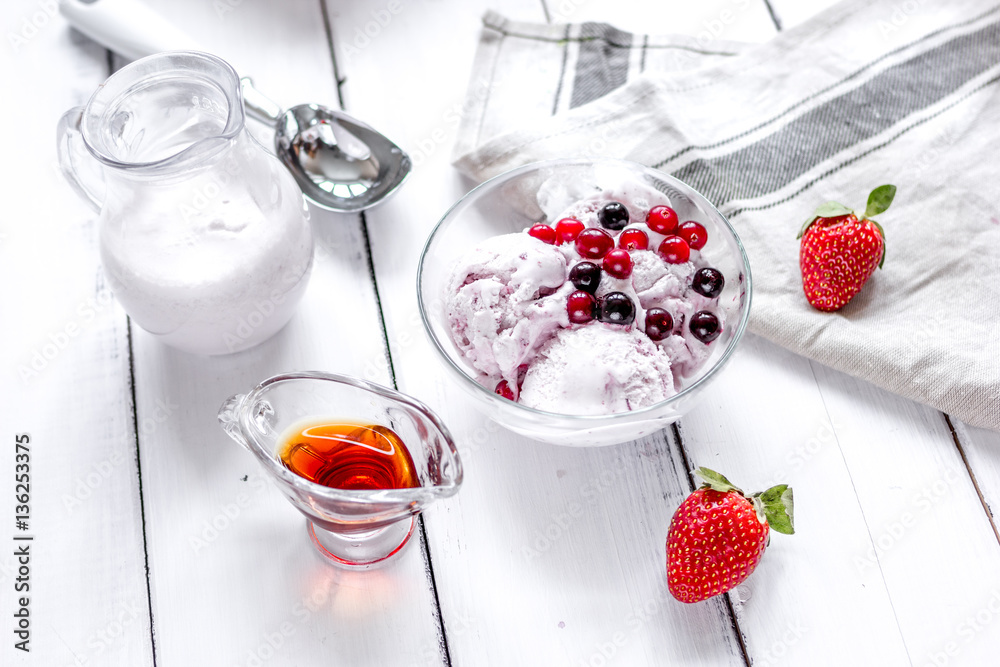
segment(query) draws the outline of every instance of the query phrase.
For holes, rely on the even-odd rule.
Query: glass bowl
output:
[[[631,162],[607,159],[558,159],[525,165],[488,180],[465,195],[443,217],[428,238],[419,263],[417,281],[419,307],[423,326],[452,378],[490,419],[518,434],[547,443],[572,446],[601,446],[629,441],[662,429],[682,417],[731,358],[746,328],[751,302],[751,273],[746,253],[732,225],[708,200],[683,182],[656,170]],[[555,223],[542,209],[551,207],[552,192],[565,196],[566,191],[589,193],[637,181],[668,196],[681,221],[694,220],[706,227],[709,241],[700,252],[707,262],[725,275],[725,286],[717,305],[724,315],[723,331],[709,346],[709,356],[701,367],[685,380],[678,393],[660,402],[633,411],[593,416],[563,414],[534,409],[495,394],[492,387],[480,383],[488,378],[465,363],[462,353],[451,338],[445,310],[446,291],[455,261],[489,237],[522,231],[539,222]],[[544,196],[537,195],[544,185]]]

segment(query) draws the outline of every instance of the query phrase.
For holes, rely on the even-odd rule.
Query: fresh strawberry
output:
[[[836,311],[848,303],[861,289],[877,268],[881,268],[885,254],[884,232],[881,226],[869,217],[883,213],[892,202],[897,188],[892,185],[883,185],[870,192],[864,217],[859,220],[854,211],[836,202],[828,202],[820,206],[805,224],[797,237],[801,239],[800,252],[800,266],[805,296],[811,305],[821,311]]]
[[[669,592],[681,602],[694,603],[728,591],[744,581],[757,566],[768,543],[770,528],[785,534],[793,534],[793,497],[791,488],[783,484],[749,497],[718,473],[701,466],[695,473],[706,483],[685,499],[673,516],[667,538],[667,577]]]

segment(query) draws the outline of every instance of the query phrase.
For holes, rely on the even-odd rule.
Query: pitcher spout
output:
[[[231,438],[246,449],[250,451],[250,446],[239,424],[238,414],[246,396],[245,394],[235,394],[226,400],[220,409],[217,416],[222,427]]]

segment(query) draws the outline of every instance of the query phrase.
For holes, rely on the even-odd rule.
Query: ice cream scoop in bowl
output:
[[[381,565],[401,550],[413,532],[416,515],[435,500],[456,494],[464,476],[461,461],[448,430],[431,410],[414,399],[387,388],[347,376],[316,372],[301,372],[270,377],[246,394],[237,394],[228,399],[217,414],[226,433],[256,457],[281,492],[308,519],[309,536],[321,555],[337,566],[364,570]]]
[[[746,326],[752,297],[749,262],[735,230],[710,202],[686,184],[663,173],[632,162],[604,159],[561,159],[530,164],[497,176],[469,192],[447,212],[429,236],[418,267],[418,298],[423,326],[451,376],[487,416],[513,432],[541,441],[570,446],[591,446],[621,443],[660,430],[685,414],[732,356]]]

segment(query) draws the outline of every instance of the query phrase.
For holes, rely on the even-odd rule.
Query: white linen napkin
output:
[[[604,24],[542,25],[510,22],[494,13],[487,13],[454,156],[456,167],[478,181],[539,159],[593,155],[625,158],[658,168],[694,186],[728,216],[742,237],[751,263],[754,291],[750,330],[802,355],[958,417],[968,424],[1000,430],[1000,27],[1000,5],[984,0],[849,0],[760,46],[714,41],[710,29],[696,38],[628,34]],[[816,312],[803,297],[796,232],[819,204],[832,199],[863,212],[869,190],[886,182],[899,187],[893,206],[877,218],[886,232],[886,262],[857,297],[837,313]],[[735,0],[733,12],[747,3]]]

